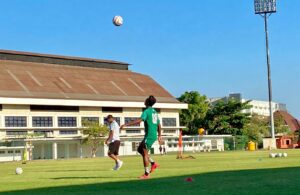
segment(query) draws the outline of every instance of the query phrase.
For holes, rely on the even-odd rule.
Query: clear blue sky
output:
[[[261,17],[253,14],[253,0],[150,0],[23,0],[1,1],[0,24],[0,48],[6,49],[56,54],[90,57],[123,61],[133,64],[132,70],[150,75],[171,92],[174,96],[178,96],[186,90],[197,90],[210,97],[223,96],[232,92],[241,92],[245,98],[267,100],[267,88],[263,21]],[[269,24],[274,100],[285,103],[293,114],[300,118],[300,92],[299,88],[300,74],[299,48],[300,44],[300,0],[278,0],[278,12],[271,16]],[[124,17],[124,25],[118,28],[113,26],[111,22],[113,16],[118,14]]]

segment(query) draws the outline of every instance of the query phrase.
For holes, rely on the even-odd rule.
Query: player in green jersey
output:
[[[148,179],[150,174],[151,173],[157,168],[160,166],[149,156],[149,151],[151,148],[154,142],[158,139],[159,142],[161,142],[161,127],[157,112],[152,106],[156,103],[156,101],[155,97],[151,95],[145,100],[145,104],[146,108],[139,119],[130,122],[121,126],[121,130],[122,129],[127,126],[130,126],[139,124],[143,121],[144,122],[145,130],[145,134],[144,138],[140,144],[138,148],[138,152],[142,155],[145,171],[144,175],[141,176],[140,179]],[[149,167],[149,161],[151,164],[151,170]]]

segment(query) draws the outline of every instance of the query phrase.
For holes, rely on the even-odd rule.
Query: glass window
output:
[[[175,127],[176,125],[176,118],[162,118],[162,125],[166,127]]]
[[[21,153],[21,151],[19,150],[15,150],[15,153]]]
[[[176,130],[163,130],[163,133],[170,134],[175,134],[176,132]]]
[[[77,118],[75,117],[58,117],[58,126],[61,127],[76,127],[77,125]]]
[[[82,117],[81,120],[82,126],[85,126],[84,122],[85,123],[86,122],[99,123],[99,117]]]
[[[13,150],[8,150],[8,153],[11,154],[13,153]]]
[[[53,127],[53,118],[51,117],[32,117],[32,126],[35,127]]]
[[[6,131],[6,135],[9,136],[17,136],[24,135],[22,136],[27,135],[27,131]]]
[[[49,130],[36,130],[35,129],[34,134],[39,135],[47,135],[47,133],[52,133],[53,135],[53,131]]]
[[[61,130],[58,132],[62,135],[67,135],[76,134],[79,132],[76,130]]]
[[[5,154],[5,151],[0,151],[0,154]]]
[[[120,125],[120,117],[114,117],[115,121]],[[108,126],[108,123],[104,117],[103,125],[104,124]]]
[[[126,124],[132,121],[134,121],[140,118],[141,117],[125,117],[125,122]],[[136,124],[138,125],[131,125],[134,126],[140,126],[140,124]]]
[[[126,130],[126,133],[129,134],[140,134],[141,132],[141,130]]]
[[[24,116],[6,116],[5,119],[5,126],[8,127],[26,127],[27,125],[27,118]]]

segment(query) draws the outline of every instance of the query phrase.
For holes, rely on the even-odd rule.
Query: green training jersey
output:
[[[144,122],[145,130],[145,138],[152,139],[157,139],[157,134],[158,126],[160,123],[160,119],[159,121],[158,115],[155,109],[151,107],[149,107],[145,110],[144,110],[141,116],[141,118]]]

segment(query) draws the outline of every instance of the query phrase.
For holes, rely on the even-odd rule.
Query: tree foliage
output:
[[[84,138],[82,144],[86,144],[86,145],[90,146],[91,150],[91,156],[94,157],[96,156],[96,153],[99,147],[99,146],[103,145],[103,137],[107,135],[109,131],[108,127],[105,125],[100,124],[96,122],[94,122],[84,121],[83,123],[84,129],[83,127],[82,131],[85,137]]]
[[[199,94],[199,92],[193,91],[189,92],[186,92],[177,99],[181,102],[183,102],[188,104],[188,109],[180,111],[180,124],[186,126],[187,128],[186,134],[196,134],[198,129],[199,128],[203,126],[205,117],[207,112],[209,108],[209,103],[206,96],[202,95]]]
[[[234,99],[230,99],[227,101],[218,101],[215,106],[213,106],[209,109],[205,118],[205,124],[207,131],[208,129],[209,134],[222,134],[241,135],[243,134],[243,130],[245,125],[250,121],[250,114],[248,113],[243,112],[243,110],[251,108],[250,104],[249,106],[249,101],[245,102],[241,102]]]

